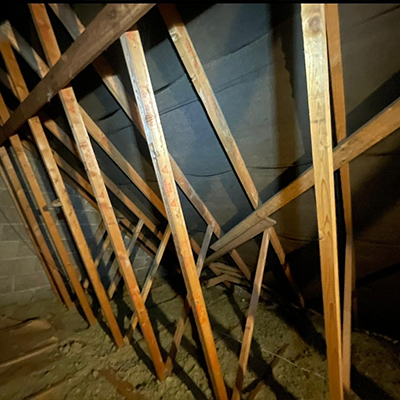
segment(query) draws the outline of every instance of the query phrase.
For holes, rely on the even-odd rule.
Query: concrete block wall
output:
[[[20,218],[18,213],[1,177],[0,178],[0,306],[15,303],[23,304],[36,299],[50,298],[54,296],[46,275],[45,274],[39,260],[35,255],[33,247]]]
[[[33,247],[11,198],[3,182],[0,177],[0,306],[15,303],[24,304],[34,300],[55,297],[40,262],[36,256]],[[56,198],[43,164],[28,152],[28,156],[44,196],[55,221],[64,244],[78,273],[82,278],[86,276],[85,270],[62,212],[60,208],[55,208],[50,205]],[[101,244],[96,243],[95,235],[101,220],[101,215],[71,187],[66,184],[67,190],[93,257],[97,256]],[[139,283],[143,284],[153,258],[136,245],[131,257],[132,264]],[[47,235],[46,231],[29,191],[26,182],[22,181],[40,225],[58,266],[62,267]],[[100,263],[99,272],[103,283],[107,286],[111,278],[109,274],[111,263]],[[112,256],[111,246],[108,251],[108,255]],[[125,242],[129,243],[129,237],[124,237]]]

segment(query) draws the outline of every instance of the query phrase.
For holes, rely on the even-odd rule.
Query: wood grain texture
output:
[[[173,4],[157,4],[166,24],[172,40],[191,80],[203,104],[207,114],[217,134],[238,178],[242,185],[249,201],[255,210],[261,203],[257,190],[230,129],[219,105],[210,83],[205,73],[204,69],[184,24],[175,5]],[[298,289],[290,272],[289,263],[285,260],[282,265],[290,285],[298,298],[300,305],[304,307],[304,301]],[[277,235],[273,227],[274,235],[274,240],[272,244],[277,254],[284,250]],[[218,241],[211,248],[216,251]],[[246,270],[243,274],[250,280]],[[235,261],[237,255],[237,251],[233,257]],[[240,261],[238,265],[241,270],[242,268]],[[211,221],[207,221],[209,225]]]
[[[264,273],[268,250],[270,240],[271,228],[264,231],[258,259],[251,297],[247,315],[243,338],[239,358],[239,362],[231,400],[240,400],[243,386],[244,376],[246,372],[251,345],[258,302],[261,292]]]
[[[223,379],[210,324],[199,280],[196,270],[189,238],[174,178],[167,148],[149,74],[139,33],[136,27],[121,37],[122,47],[132,85],[146,135],[151,157],[166,210],[183,276],[185,282],[203,349],[216,399],[227,399],[225,384]]]
[[[124,111],[134,124],[145,139],[146,137],[137,106],[133,98],[129,96],[123,87],[122,83],[118,76],[107,62],[104,57],[98,57],[92,64],[113,96]],[[175,180],[188,199],[208,225],[214,226],[214,233],[218,238],[222,235],[221,227],[189,182],[171,155],[169,154],[171,164]],[[85,28],[71,8],[66,4],[49,4],[52,9],[60,19],[72,37],[75,39],[83,32]],[[235,249],[230,254],[232,258],[247,279],[251,281],[251,271],[241,258]],[[32,62],[31,67],[35,68],[36,64]],[[18,42],[24,41],[18,36]],[[25,57],[29,63],[30,57]],[[16,48],[18,48],[18,43],[16,43]],[[17,34],[14,29],[14,33]]]
[[[322,286],[324,310],[325,332],[327,347],[328,371],[330,395],[331,400],[343,400],[342,357],[341,322],[338,265],[336,215],[332,142],[328,64],[324,4],[302,4],[301,11],[308,97],[312,151],[314,169],[315,191],[319,237],[319,242]]]
[[[166,370],[168,375],[172,374],[173,365],[178,349],[179,349],[184,332],[189,317],[190,307],[188,296],[185,301],[184,308],[181,315],[180,319],[178,321],[176,328],[171,346],[168,357],[166,361]],[[209,225],[207,228],[202,244],[201,249],[196,262],[196,270],[199,278],[203,267],[205,259],[213,233],[213,227]]]
[[[22,186],[14,169],[5,148],[1,146],[0,151],[0,156],[3,166],[0,162],[0,172],[3,180],[19,214],[31,241],[35,249],[36,254],[40,261],[51,286],[57,298],[65,304],[69,308],[73,308],[73,303],[70,297],[67,289],[57,269],[56,265],[31,208],[24,192]]]
[[[54,67],[46,75],[33,90],[31,94],[21,103],[4,126],[0,128],[0,145],[6,140],[44,105],[76,76],[80,72],[88,65],[120,36],[124,32],[135,23],[149,10],[153,7],[153,4],[108,4],[104,8],[95,18],[84,32],[68,49]]]
[[[53,156],[50,146],[40,121],[38,117],[33,117],[28,120],[29,127],[32,133],[53,186],[60,201],[69,227],[95,291],[116,343],[119,347],[123,345],[123,338],[117,323],[98,273],[85,238],[58,168]],[[18,96],[21,102],[29,95],[27,87],[18,65],[16,59],[9,54],[7,68],[17,90]],[[6,43],[0,41],[0,48],[4,54]]]
[[[76,272],[77,267],[73,265],[57,228],[56,223],[50,212],[43,194],[29,161],[18,135],[15,135],[10,138],[11,144],[15,152],[24,175],[34,197],[38,208],[41,214],[46,227],[52,241],[66,272],[72,287],[78,299],[80,305],[84,313],[89,324],[92,325],[97,322]]]
[[[256,225],[251,228],[238,237],[233,241],[229,243],[225,246],[220,248],[208,257],[205,261],[205,265],[208,265],[220,258],[227,253],[232,250],[240,246],[253,238],[262,232],[268,229],[273,227],[276,222],[270,218],[266,217],[268,218],[262,220]]]
[[[340,169],[340,177],[342,193],[342,198],[346,236],[343,308],[343,381],[345,393],[350,393],[351,349],[352,313],[354,316],[355,310],[351,307],[356,301],[356,292],[355,283],[356,279],[352,213],[351,189],[350,172],[349,164],[345,164]],[[328,51],[334,115],[336,139],[338,143],[346,139],[346,114],[344,84],[341,46],[339,13],[338,4],[326,4],[325,7]]]
[[[336,170],[347,164],[398,129],[400,128],[400,99],[398,99],[378,114],[362,127],[337,145],[333,152],[333,168]],[[258,223],[263,218],[271,215],[302,194],[314,186],[314,172],[312,166],[286,187],[278,192],[255,211],[244,219],[228,232],[220,239],[220,246],[225,245],[233,240]]]
[[[166,24],[172,40],[189,76],[192,83],[195,88],[216,133],[221,142],[224,149],[253,207],[257,208],[260,203],[259,195],[256,188],[235,141],[208,79],[185,26],[174,4],[160,4],[158,6],[160,12]]]
[[[140,325],[148,346],[157,375],[160,380],[165,379],[165,371],[164,364],[154,331],[137,282],[119,227],[94,151],[80,111],[79,105],[72,87],[68,87],[59,92],[60,99],[69,123],[83,163],[95,196],[99,209],[110,239],[120,270],[137,313]],[[30,4],[31,13],[40,39],[45,52],[48,63],[53,66],[58,62],[61,54],[47,13],[44,4]]]

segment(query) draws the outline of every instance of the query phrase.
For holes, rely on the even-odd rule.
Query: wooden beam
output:
[[[118,186],[102,171],[102,176],[108,189],[139,219],[143,219],[144,222],[147,228],[152,232],[160,239],[162,238],[162,234],[153,222],[148,218]],[[80,160],[81,158],[76,144],[72,141],[70,137],[55,121],[50,119],[45,120],[44,125],[58,140]]]
[[[35,236],[35,230],[30,224],[28,217],[26,217],[12,186],[12,185],[6,175],[5,169],[0,162],[0,175],[12,199],[27,233],[28,237],[30,238],[31,242],[35,249],[35,254],[38,258],[48,279],[54,293],[59,301],[65,304],[69,308],[73,307],[73,303],[66,288],[62,288],[63,282],[61,276],[55,277],[56,274],[60,275],[55,269],[53,264],[53,269],[49,264],[51,259],[46,259],[43,253],[43,248],[41,248],[36,238],[39,234],[38,232]],[[39,232],[39,227],[35,225],[36,231]],[[0,155],[2,151],[0,148]],[[61,289],[59,289],[59,283]]]
[[[335,148],[333,154],[333,168],[336,170],[347,164],[398,129],[400,128],[400,99],[398,99],[350,136],[338,144]],[[239,223],[222,237],[219,241],[219,246],[223,246],[230,242],[258,223],[261,219],[271,215],[302,194],[314,186],[314,174],[313,167],[311,167],[286,187],[274,195],[271,199],[267,201],[255,211]]]
[[[72,167],[57,153],[53,151],[53,156],[58,166],[66,176],[70,177],[75,184],[75,187],[82,197],[91,204],[94,209],[99,210],[99,208],[94,198],[94,194],[89,182]],[[144,236],[142,232],[139,235],[139,240],[144,244],[155,254],[158,248]],[[123,215],[116,210],[116,212],[121,221],[122,226],[126,228],[130,232],[131,232],[130,228],[131,222],[122,216]],[[158,237],[162,238],[161,232]],[[110,190],[111,191],[110,187],[108,186]]]
[[[214,392],[217,399],[227,399],[226,390],[221,371],[210,324],[201,288],[197,274],[184,218],[173,174],[166,144],[144,54],[138,30],[134,29],[125,34],[121,38],[122,47],[146,135],[148,145],[166,210],[183,276],[188,291],[189,297],[209,371]]]
[[[145,134],[137,106],[134,100],[125,90],[121,81],[118,76],[107,62],[104,57],[98,57],[93,63],[94,67],[99,74],[107,88],[127,115],[135,125],[144,138],[146,139]],[[208,225],[214,226],[214,232],[218,239],[222,233],[220,226],[207,207],[200,198],[183,173],[171,155],[169,156],[175,180],[188,199]],[[69,32],[73,39],[77,39],[78,36],[84,32],[85,28],[71,8],[66,4],[50,4],[50,6]],[[251,271],[241,258],[239,254],[234,249],[230,254],[237,265],[247,279],[251,281]],[[22,48],[18,43],[23,42],[22,38],[18,36],[15,42],[15,49]],[[40,74],[35,62],[33,60],[29,65]],[[28,62],[31,58],[29,54],[24,55],[21,50],[21,53]],[[9,35],[10,40],[13,38]],[[17,34],[14,29],[15,36]]]
[[[242,245],[256,236],[262,232],[272,227],[277,222],[267,217],[266,219],[262,220],[256,225],[247,231],[224,247],[220,248],[208,257],[205,261],[205,266],[210,264],[221,257],[226,254],[230,251]]]
[[[17,156],[19,163],[29,185],[34,198],[39,209],[46,227],[49,233],[55,248],[66,271],[69,279],[88,322],[91,326],[97,322],[80,282],[78,276],[58,231],[55,221],[50,212],[43,194],[18,135],[15,135],[10,138],[11,144]]]
[[[340,300],[339,287],[335,198],[331,122],[329,91],[329,83],[325,19],[324,4],[302,4],[301,12],[309,108],[311,139],[314,169],[315,189],[319,235],[319,241],[324,313],[330,395],[331,400],[343,400],[342,360]]]
[[[18,135],[15,135],[10,138],[11,143],[16,155],[23,173],[34,197],[48,231],[73,288],[78,298],[81,307],[90,325],[92,325],[97,321],[89,304],[79,280],[74,267],[66,250],[56,226],[55,222],[48,208],[44,197],[32,168],[26,154]],[[14,67],[12,50],[10,44],[0,44],[0,51],[8,68]],[[0,93],[0,109],[1,119],[5,120],[9,118],[9,113],[3,98]]]
[[[243,159],[239,149],[226,121],[203,67],[184,24],[175,5],[173,4],[163,4],[159,3],[158,7],[166,24],[172,40],[191,80],[203,104],[209,118],[235,171],[244,189],[248,199],[255,210],[261,203],[257,190]],[[297,287],[291,274],[288,262],[286,260],[281,264],[292,288],[296,295],[301,306],[304,306],[304,300]],[[284,251],[279,239],[273,228],[275,240],[271,241],[276,253]],[[216,251],[218,248],[210,247]]]
[[[165,369],[161,353],[142,296],[135,276],[130,261],[106,187],[88,134],[72,87],[60,90],[59,95],[83,163],[90,182],[104,222],[107,229],[116,258],[138,316],[139,322],[144,336],[146,340],[157,375],[160,380],[165,379]],[[56,65],[61,57],[60,51],[44,4],[30,4],[31,13],[48,62],[52,66]]]
[[[121,347],[124,343],[123,338],[112,310],[89,249],[67,191],[59,170],[54,158],[49,144],[40,121],[38,117],[34,117],[28,120],[29,125],[45,166],[57,195],[60,200],[68,225],[88,274],[102,309],[107,320],[117,346]],[[20,101],[23,101],[28,95],[28,91],[17,62],[12,52],[8,52],[7,63],[8,71],[16,87]],[[4,49],[9,44],[1,41],[0,46]]]
[[[260,202],[259,195],[239,150],[212,89],[211,85],[207,77],[183,22],[174,4],[159,4],[158,8],[166,24],[173,42],[187,71],[192,83],[196,90],[204,106],[206,112],[225,150],[242,185],[253,207],[257,208]]]
[[[131,254],[144,224],[143,220],[140,219],[137,224],[127,248],[129,255]],[[121,278],[121,275],[118,270],[115,271],[115,275],[108,289],[108,294],[110,298],[112,298],[115,292]],[[110,269],[110,273],[116,263],[114,259],[114,262]]]
[[[171,230],[169,224],[164,233],[163,238],[160,243],[159,247],[150,267],[141,291],[141,294],[145,302],[149,294],[160,264],[165,251],[167,245],[171,235]],[[131,339],[133,333],[136,328],[138,321],[138,317],[135,312],[131,320],[129,329],[127,333],[127,338]]]
[[[260,249],[253,286],[249,307],[247,315],[242,344],[239,358],[239,362],[232,396],[232,400],[240,400],[243,385],[244,377],[247,369],[248,359],[250,352],[251,343],[254,329],[254,325],[258,302],[261,293],[262,283],[269,245],[271,229],[267,229],[263,234]]]
[[[343,332],[342,336],[343,344],[343,379],[344,389],[346,394],[350,394],[351,348],[352,316],[356,314],[356,307],[352,308],[352,304],[356,304],[356,286],[355,259],[353,235],[351,188],[349,164],[345,164],[340,169],[340,177],[342,193],[342,198],[346,236],[345,259],[344,289],[343,308]],[[339,143],[347,138],[346,129],[346,114],[342,59],[339,16],[338,4],[326,4],[325,7],[328,51],[334,115],[337,141]]]
[[[80,72],[144,15],[148,11],[152,8],[154,4],[107,4],[94,19],[88,27],[68,49],[53,68],[52,68],[14,112],[11,117],[4,126],[0,128],[0,145],[6,140],[44,105],[76,76]]]
[[[173,365],[178,349],[179,349],[184,332],[189,316],[190,309],[190,305],[188,295],[184,304],[184,308],[176,328],[171,346],[168,357],[166,361],[166,372],[168,376],[172,373]],[[208,225],[202,244],[200,252],[196,262],[196,271],[199,278],[204,265],[204,261],[207,253],[212,236],[214,228],[210,225]]]
[[[10,189],[10,195],[18,200],[17,205],[17,209],[21,211],[24,218],[21,220],[26,221],[35,239],[37,247],[41,256],[38,257],[44,260],[46,267],[44,270],[48,278],[51,285],[56,287],[67,307],[72,308],[74,304],[71,299],[67,289],[58,270],[57,265],[52,255],[38,223],[36,219],[14,168],[5,148],[1,146],[0,151],[0,157],[9,179],[9,184],[6,178],[4,184],[8,184]],[[36,249],[35,242],[33,243]]]

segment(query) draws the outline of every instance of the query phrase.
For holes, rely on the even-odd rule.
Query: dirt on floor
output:
[[[89,328],[79,313],[75,311],[68,311],[57,301],[42,301],[23,306],[8,306],[0,309],[0,326],[33,318],[48,321],[52,327],[51,335],[58,340],[57,346],[51,351],[0,370],[0,399],[20,400],[29,398],[38,400],[119,399],[153,400],[164,399],[213,399],[204,361],[197,336],[192,336],[193,323],[188,325],[177,356],[173,374],[162,382],[157,381],[147,350],[146,343],[137,329],[131,343],[117,350],[104,323],[97,324]],[[258,308],[252,345],[247,372],[244,379],[243,399],[268,399],[319,400],[327,398],[326,350],[323,335],[323,320],[320,315],[307,311],[297,311],[287,306],[261,301]],[[352,382],[354,398],[369,399],[400,399],[400,347],[398,343],[366,332],[357,331],[353,333],[352,346],[353,365]],[[233,294],[219,286],[204,291],[222,370],[229,392],[235,379],[246,312],[250,296],[241,289]],[[150,316],[165,358],[169,350],[177,321],[182,313],[183,301],[167,283],[159,279],[154,285],[148,300]],[[114,305],[120,326],[128,327],[127,311],[130,300],[125,297],[116,300]]]

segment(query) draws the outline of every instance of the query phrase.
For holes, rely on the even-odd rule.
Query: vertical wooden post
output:
[[[86,130],[79,106],[72,87],[60,90],[59,94],[82,160],[98,204],[104,222],[111,240],[115,255],[137,313],[140,325],[147,342],[157,375],[160,380],[165,379],[165,368],[159,347],[137,282],[129,258],[107,190],[88,134]],[[54,66],[61,57],[60,51],[44,4],[30,4],[31,13],[40,39],[47,58],[50,65]]]
[[[346,235],[344,284],[343,313],[343,379],[344,389],[346,393],[350,393],[351,350],[352,314],[356,321],[356,287],[355,260],[353,234],[351,190],[350,171],[348,163],[340,168],[340,175]],[[326,17],[327,37],[333,104],[337,142],[339,143],[347,138],[346,131],[346,114],[344,88],[342,59],[339,16],[338,4],[325,4]]]
[[[51,285],[56,287],[68,308],[73,307],[73,303],[57,268],[56,264],[36,219],[14,168],[5,148],[1,146],[0,151],[0,155],[4,168],[8,175],[11,187],[9,189],[10,195],[18,199],[19,206],[17,206],[18,210],[22,210],[22,215],[24,215],[27,222],[37,243],[39,254],[41,254],[46,266],[44,269]],[[13,196],[13,190],[16,195]],[[7,185],[7,181],[5,178],[5,182]]]
[[[61,204],[72,235],[74,239],[95,291],[116,343],[120,348],[124,343],[123,338],[112,310],[105,291],[92,258],[90,251],[63,181],[60,172],[56,163],[50,146],[40,121],[38,117],[34,117],[28,120],[28,123],[45,166]],[[8,43],[0,41],[0,48],[7,64],[7,68],[17,90],[20,102],[28,96],[28,90],[14,55]]]
[[[138,30],[136,28],[121,37],[122,46],[145,132],[150,152],[167,214],[183,275],[205,355],[215,395],[219,399],[227,399],[226,391],[217,354],[210,324],[200,284],[197,274],[186,226],[173,174],[166,144],[146,62]]]
[[[319,241],[324,311],[330,394],[332,400],[343,400],[342,358],[339,285],[338,272],[337,237],[334,184],[331,123],[328,70],[324,4],[302,4],[302,21],[307,83],[313,160],[314,166],[315,190],[319,236]]]
[[[261,292],[262,283],[268,250],[271,232],[271,227],[270,229],[265,230],[262,237],[262,241],[259,254],[253,286],[246,322],[242,344],[239,359],[239,363],[232,395],[232,400],[240,400],[244,378],[247,368],[248,358],[249,356],[254,327],[255,317],[258,303]]]

